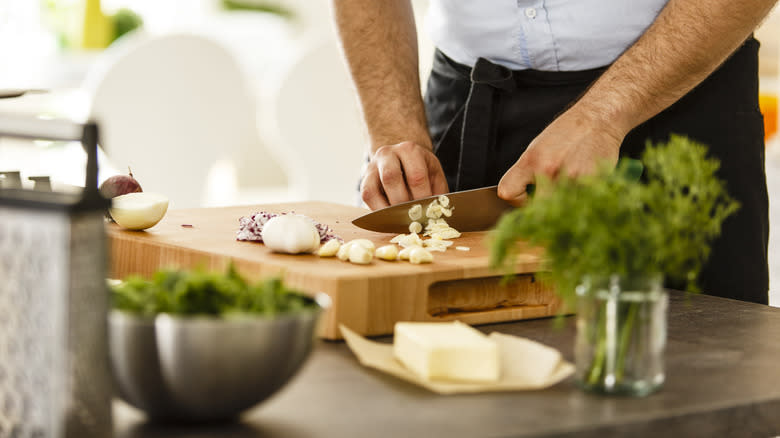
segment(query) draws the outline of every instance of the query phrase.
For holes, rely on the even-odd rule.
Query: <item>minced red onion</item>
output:
[[[237,232],[237,240],[242,241],[250,241],[263,242],[262,237],[263,226],[272,218],[280,215],[289,214],[294,214],[294,212],[284,213],[274,213],[261,211],[253,214],[247,217],[241,217],[239,220],[239,229]],[[320,242],[324,243],[332,239],[336,239],[343,242],[343,239],[335,234],[332,228],[325,224],[320,223],[306,216],[300,215],[312,221],[320,236]]]

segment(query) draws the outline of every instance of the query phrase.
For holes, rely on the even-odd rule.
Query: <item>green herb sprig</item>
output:
[[[696,280],[710,252],[710,244],[720,233],[722,222],[738,209],[738,203],[728,196],[724,183],[716,177],[720,162],[707,156],[707,147],[685,137],[673,135],[667,143],[655,145],[649,142],[642,156],[646,177],[641,182],[630,177],[632,169],[623,161],[615,169],[604,166],[594,175],[575,180],[563,177],[554,182],[542,180],[537,182],[539,189],[526,206],[516,209],[502,217],[489,238],[492,267],[508,269],[513,265],[519,242],[525,242],[545,249],[543,279],[551,283],[566,302],[573,303],[576,286],[587,276],[607,277],[615,274],[628,277],[640,277],[662,273],[669,282],[691,291],[698,291]]]
[[[130,276],[120,283],[111,286],[112,305],[115,309],[142,316],[153,316],[160,313],[184,315],[199,315],[222,316],[240,314],[252,314],[268,316],[317,308],[317,304],[311,299],[292,289],[287,288],[281,279],[277,277],[251,284],[230,264],[225,273],[211,272],[202,269],[188,270],[159,270],[148,280],[139,276]]]

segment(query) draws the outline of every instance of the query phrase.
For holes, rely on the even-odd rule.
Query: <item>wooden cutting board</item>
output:
[[[123,278],[129,274],[150,275],[160,267],[203,267],[222,271],[231,259],[242,274],[253,280],[281,274],[287,284],[308,293],[323,292],[331,297],[334,306],[325,316],[319,334],[326,339],[341,339],[338,326],[341,322],[362,335],[379,335],[392,333],[396,321],[441,321],[460,320],[470,325],[549,316],[556,313],[559,303],[553,292],[539,283],[534,276],[540,261],[537,250],[524,252],[517,259],[515,271],[519,276],[507,285],[501,284],[501,273],[489,268],[485,232],[464,233],[446,253],[434,252],[434,263],[417,265],[406,262],[374,260],[370,265],[356,265],[333,258],[321,258],[315,255],[289,255],[273,253],[261,243],[236,241],[239,218],[260,211],[301,213],[331,226],[345,241],[357,238],[370,239],[377,247],[387,244],[394,235],[363,230],[352,225],[350,221],[368,211],[360,208],[319,202],[212,208],[171,210],[159,224],[145,231],[126,231],[113,224],[108,225],[111,259],[110,271],[113,278]],[[471,251],[456,251],[453,246],[467,246]]]

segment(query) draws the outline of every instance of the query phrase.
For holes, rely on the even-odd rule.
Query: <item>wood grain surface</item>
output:
[[[111,254],[110,273],[113,278],[123,278],[130,274],[150,275],[161,267],[200,267],[222,270],[231,259],[242,274],[253,280],[282,274],[287,284],[308,293],[324,292],[332,298],[333,305],[325,317],[319,333],[323,338],[340,339],[338,324],[342,323],[364,335],[390,334],[396,321],[446,321],[458,319],[471,325],[548,316],[555,314],[559,304],[552,291],[542,286],[533,275],[539,268],[539,251],[523,251],[517,259],[514,272],[524,275],[507,285],[501,285],[501,273],[489,268],[485,232],[464,233],[453,245],[470,247],[470,251],[458,251],[452,248],[443,253],[434,251],[434,263],[418,265],[400,261],[389,262],[375,259],[370,265],[356,265],[333,258],[321,258],[315,255],[290,255],[274,253],[260,243],[236,241],[239,218],[259,211],[300,213],[329,225],[346,241],[358,238],[367,238],[379,246],[387,244],[394,235],[363,230],[351,224],[351,220],[365,213],[361,208],[319,202],[171,210],[159,224],[145,231],[126,231],[113,224],[107,224]]]

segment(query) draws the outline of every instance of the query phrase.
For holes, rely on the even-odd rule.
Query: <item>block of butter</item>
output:
[[[494,382],[500,378],[500,363],[497,343],[479,331],[465,324],[456,321],[451,323],[447,322],[436,323],[402,322],[396,323],[394,329],[394,355],[410,370],[426,380],[444,380],[486,382]]]

